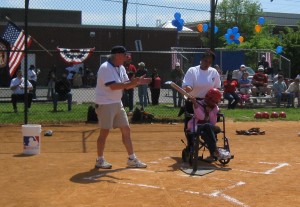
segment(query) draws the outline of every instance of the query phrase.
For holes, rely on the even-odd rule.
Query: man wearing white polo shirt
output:
[[[95,102],[96,104],[96,111],[100,127],[100,131],[97,142],[97,150],[98,158],[97,156],[95,167],[100,168],[108,169],[113,166],[105,160],[104,155],[105,144],[111,128],[120,128],[122,135],[122,139],[128,154],[127,167],[144,168],[148,166],[139,160],[134,153],[133,147],[130,134],[130,129],[127,115],[121,101],[123,90],[133,88],[139,85],[150,84],[151,79],[145,77],[145,76],[129,79],[126,73],[126,68],[122,65],[126,59],[126,48],[122,46],[114,46],[112,49],[107,61],[102,64],[99,69],[97,75],[97,81]]]

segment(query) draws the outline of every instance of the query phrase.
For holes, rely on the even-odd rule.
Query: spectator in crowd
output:
[[[126,102],[122,104],[124,105],[128,105],[129,109],[128,115],[132,115],[134,106],[134,88],[129,88],[131,89],[124,89],[123,98],[124,102]],[[136,67],[132,64],[132,58],[131,54],[126,54],[126,61],[124,62],[124,66],[126,70],[126,73],[129,79],[130,80],[135,77],[135,75],[137,71]]]
[[[260,95],[264,96],[267,95],[265,94],[270,95],[271,90],[268,87],[268,77],[265,73],[264,75],[264,68],[261,64],[258,68],[258,73],[257,71],[253,77],[252,82],[253,87],[252,88],[252,92],[253,96],[260,96]]]
[[[36,95],[37,78],[37,74],[35,70],[35,66],[34,65],[30,65],[30,66],[27,72],[28,81],[32,84],[32,88],[33,87],[31,91],[32,95],[32,99],[36,99],[37,98]]]
[[[251,94],[251,83],[249,79],[248,78],[249,74],[248,72],[244,72],[240,80],[239,79],[240,93],[245,94]]]
[[[11,97],[13,108],[14,112],[16,113],[18,112],[17,107],[17,102],[20,101],[24,101],[26,100],[25,93],[25,81],[23,77],[22,72],[21,70],[18,70],[16,74],[17,76],[11,80],[10,87],[11,90],[13,91]],[[31,107],[32,97],[32,93],[27,93],[28,109],[29,108]],[[27,80],[27,88],[28,90],[32,90],[33,88],[31,83]]]
[[[161,86],[161,79],[159,75],[158,74],[157,69],[154,69],[152,75],[152,80],[150,84],[149,83],[150,88],[151,96],[152,105],[158,105],[159,103],[160,92]]]
[[[72,105],[72,100],[71,85],[70,81],[67,79],[67,75],[64,73],[62,76],[62,78],[56,82],[55,87],[55,92],[53,96],[53,103],[54,107],[53,111],[55,112],[57,111],[57,107],[58,101],[63,101],[67,100],[68,104],[68,111],[71,111]]]
[[[82,86],[82,77],[83,71],[82,67],[80,67],[78,72],[74,74],[73,79],[73,87],[74,87],[78,88]]]
[[[287,93],[291,93],[293,94],[293,98],[292,103],[293,103],[296,101],[293,99],[297,98],[298,102],[297,106],[299,109],[300,105],[300,83],[299,85],[300,79],[300,75],[298,75],[290,85],[289,85],[287,90],[286,91]]]
[[[283,97],[288,99],[288,104],[287,106],[288,108],[292,106],[293,107],[294,107],[294,103],[292,103],[293,97],[293,93],[287,92],[286,93],[287,88],[286,83],[284,81],[284,77],[281,75],[279,75],[278,78],[278,80],[274,83],[273,88],[274,97],[276,98],[276,106],[279,107],[280,107],[280,103]]]
[[[48,78],[48,82],[47,86],[48,84],[47,98],[48,100],[52,100],[53,98],[54,90],[55,90],[56,74],[56,65],[53,65],[53,66],[49,72],[48,75],[47,80]]]
[[[218,72],[220,76],[224,73],[223,72],[219,65],[217,64],[215,64],[214,67]]]
[[[139,85],[138,88],[139,103],[141,107],[141,110],[144,111],[144,108],[147,107],[148,102],[147,97],[148,91],[147,93],[148,86],[146,85]],[[138,62],[138,69],[136,75],[136,77],[141,77],[145,75],[146,77],[148,73],[148,72],[146,68],[145,69],[145,64],[144,62],[140,62],[139,64]]]
[[[240,80],[239,81],[239,89],[240,93],[238,94],[240,98],[240,103],[242,107],[245,103],[250,101],[251,87],[251,82],[248,78],[249,74],[248,72],[244,72]]]
[[[266,61],[266,56],[264,55],[262,55],[260,61],[259,61],[257,66],[260,67],[258,66],[263,66],[264,71],[262,71],[266,74],[270,73],[269,72],[268,70],[270,69],[269,63],[270,62]]]
[[[279,69],[277,74],[273,77],[273,83],[275,83],[278,79],[279,74],[280,75],[284,76],[284,74],[282,70],[280,69]]]
[[[182,82],[184,77],[184,73],[180,66],[180,64],[178,61],[175,65],[175,70],[174,68],[171,72],[171,78],[172,82],[173,82],[179,86],[182,87]],[[182,101],[182,96],[178,91],[173,88],[172,89],[173,103],[174,107],[181,107]]]
[[[239,84],[240,79],[241,79],[244,72],[246,72],[246,66],[243,64],[242,64],[239,69],[240,70],[234,70],[232,73],[232,79],[234,79],[238,81]]]
[[[227,78],[228,79],[224,81],[224,91],[223,95],[224,99],[228,100],[228,109],[235,109],[235,108],[238,103],[240,99],[239,95],[235,92],[237,92],[237,88],[238,84],[237,80],[233,79],[232,78],[232,74],[230,73],[228,73]]]

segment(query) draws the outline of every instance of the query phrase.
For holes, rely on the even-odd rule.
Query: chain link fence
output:
[[[145,111],[154,114],[155,118],[161,121],[166,120],[180,120],[177,116],[179,108],[173,107],[172,91],[165,82],[170,80],[170,73],[176,62],[180,62],[184,73],[190,66],[199,64],[200,56],[204,49],[201,50],[197,47],[209,47],[208,34],[200,34],[196,30],[192,31],[178,31],[172,27],[172,22],[175,18],[174,13],[180,13],[183,20],[191,25],[198,22],[210,22],[210,1],[203,0],[199,1],[191,0],[182,2],[178,1],[142,0],[129,0],[126,7],[123,0],[107,0],[63,1],[59,0],[45,1],[30,0],[29,4],[28,19],[28,32],[35,40],[29,48],[27,56],[28,63],[27,68],[33,64],[38,75],[36,95],[28,114],[28,123],[36,123],[47,122],[51,123],[72,122],[82,122],[87,120],[87,114],[89,106],[93,105],[95,96],[96,76],[100,64],[105,61],[110,49],[113,45],[124,44],[132,54],[132,63],[137,67],[138,62],[145,62],[150,77],[153,70],[157,69],[162,81],[159,99],[159,105],[152,106],[150,89],[148,88],[149,103]],[[75,72],[72,78],[72,110],[68,112],[68,107],[65,101],[59,102],[57,112],[53,112],[53,105],[51,93],[53,89],[49,83],[49,73],[55,67],[55,75],[58,80],[64,73],[69,74],[71,67]],[[1,123],[22,123],[27,113],[22,113],[24,109],[24,103],[18,103],[18,113],[14,113],[11,101],[11,91],[9,87],[10,79],[1,69],[1,75],[6,77],[1,79],[0,98],[0,117]],[[75,66],[65,63],[60,56],[57,47],[68,48],[95,48],[92,56],[82,63]],[[4,30],[6,23],[5,17],[7,16],[19,27],[24,28],[24,1],[11,1],[11,7],[1,9],[0,34]],[[244,64],[247,59],[247,55],[230,65],[223,63],[229,58],[222,52],[217,50],[217,57],[216,64],[224,65],[225,70],[237,69],[240,64]],[[134,92],[134,106],[138,108],[139,104],[137,88]],[[26,66],[23,59],[20,68],[24,70]]]

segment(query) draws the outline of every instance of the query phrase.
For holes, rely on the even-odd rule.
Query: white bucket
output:
[[[23,144],[24,145],[23,150],[23,154],[34,155],[34,154],[38,154],[40,153],[41,139],[41,125],[29,124],[25,125],[22,125]]]

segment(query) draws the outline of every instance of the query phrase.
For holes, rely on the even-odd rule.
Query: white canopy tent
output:
[[[172,25],[172,21],[167,21],[167,22],[162,24],[161,27],[162,28],[171,28],[178,29],[176,27]],[[187,27],[183,26],[182,32],[183,31],[188,31],[193,32],[193,30]]]

